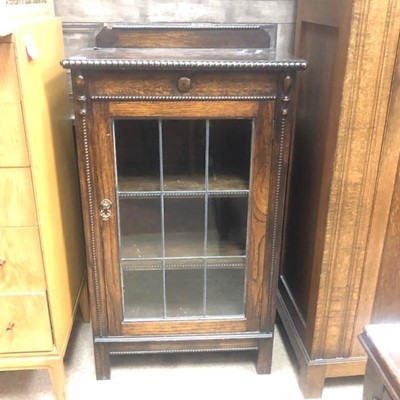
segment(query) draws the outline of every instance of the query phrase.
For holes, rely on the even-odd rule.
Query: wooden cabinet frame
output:
[[[101,50],[88,58],[63,60],[63,66],[72,69],[77,135],[86,238],[97,377],[104,380],[110,377],[109,355],[180,351],[258,350],[257,370],[261,373],[270,372],[273,333],[275,316],[275,295],[279,262],[286,174],[289,154],[292,109],[291,90],[294,84],[295,70],[307,66],[302,60],[282,62],[258,62],[255,73],[247,69],[247,64],[239,61],[206,61],[142,60],[129,56],[131,50],[119,49],[121,58],[104,61],[108,50]],[[117,203],[113,136],[111,128],[113,118],[129,118],[168,118],[244,118],[253,120],[252,167],[249,232],[247,236],[250,247],[248,255],[246,312],[243,318],[148,321],[124,321],[122,314],[122,295],[118,247],[117,213],[113,205]],[[191,82],[190,92],[183,94],[179,86],[182,77]],[[126,28],[109,28],[114,44],[119,31]],[[101,219],[101,204],[106,198],[109,209]],[[171,27],[178,36],[188,28]],[[212,31],[215,27],[205,28]]]

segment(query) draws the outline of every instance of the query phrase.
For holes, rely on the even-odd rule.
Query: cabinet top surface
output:
[[[70,69],[102,69],[109,70],[132,69],[199,69],[212,70],[229,69],[252,70],[294,70],[305,69],[307,65],[306,61],[277,52],[271,45],[268,30],[264,26],[246,25],[203,25],[146,26],[128,26],[106,27],[99,34],[96,39],[96,47],[81,50],[77,55],[61,61],[62,67]]]
[[[366,326],[361,338],[361,342],[366,350],[386,372],[391,377],[393,386],[394,384],[400,392],[400,343],[399,339],[400,335],[400,323],[395,323],[391,324],[374,324]]]

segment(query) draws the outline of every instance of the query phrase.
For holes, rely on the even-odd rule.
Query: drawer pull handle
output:
[[[178,90],[183,93],[184,93],[190,90],[191,86],[191,79],[187,77],[182,77],[178,79],[177,84]]]
[[[8,327],[7,325],[6,331],[12,331],[15,326],[15,322],[9,322]]]
[[[109,199],[103,199],[100,204],[101,206],[100,215],[104,221],[108,221],[111,215],[111,211],[112,203]]]
[[[4,259],[0,259],[0,268],[4,268],[6,264],[6,260]]]

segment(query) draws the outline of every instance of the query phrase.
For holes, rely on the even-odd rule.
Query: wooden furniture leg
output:
[[[110,380],[110,358],[109,353],[107,347],[103,344],[95,343],[94,346],[95,364],[96,372],[96,376],[97,380]]]
[[[303,365],[300,369],[299,381],[299,385],[304,398],[320,398],[322,394],[323,389],[326,375],[326,367],[323,365]]]
[[[63,360],[64,359],[60,358],[49,361],[48,365],[48,369],[52,383],[53,389],[55,395],[57,400],[66,400],[66,391],[65,374]]]
[[[259,340],[259,347],[257,357],[256,369],[258,374],[271,374],[272,354],[273,343],[272,339],[265,339]]]

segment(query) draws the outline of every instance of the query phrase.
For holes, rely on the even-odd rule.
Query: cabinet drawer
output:
[[[128,71],[123,74],[121,72],[106,75],[102,72],[96,72],[88,81],[92,81],[91,86],[91,91],[92,95],[123,96],[184,96],[207,97],[230,96],[234,97],[253,96],[274,96],[276,92],[276,77],[264,72],[246,73],[248,72],[230,72],[228,75],[226,72],[188,71],[137,72],[133,73]]]
[[[33,186],[32,185],[30,169],[28,168],[0,168],[0,227],[37,226],[36,210],[35,210]]]
[[[53,346],[46,294],[41,293],[18,295],[0,295],[0,353],[30,352],[41,351],[51,351]]]
[[[4,103],[0,102],[0,167],[14,167],[29,166],[29,161],[25,135],[21,106],[17,103]]]
[[[35,291],[45,291],[45,281],[38,228],[0,228],[0,292]]]
[[[15,60],[14,47],[12,43],[0,43],[0,103],[16,103],[20,102],[18,78],[17,70]]]

